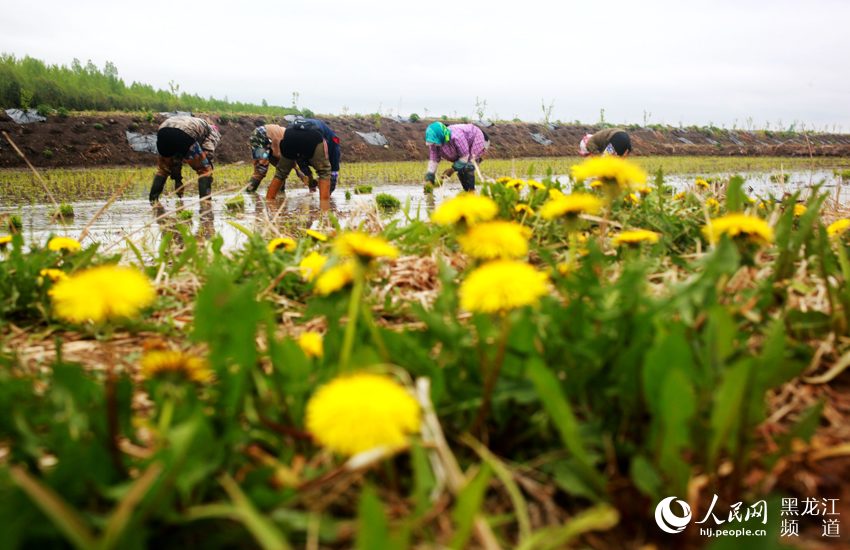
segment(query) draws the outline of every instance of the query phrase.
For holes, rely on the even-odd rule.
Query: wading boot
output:
[[[278,178],[279,177],[274,177],[268,187],[266,196],[266,200],[274,200],[278,193],[281,188],[285,191],[285,186],[284,181]]]
[[[474,167],[469,169],[465,169],[457,172],[458,178],[460,181],[465,192],[466,191],[474,191],[475,187],[475,176]]]
[[[184,190],[182,179],[175,179],[174,182],[175,192],[177,197],[182,199],[183,198]]]
[[[165,176],[155,175],[152,184],[149,196],[150,203],[155,204],[158,200],[164,189],[167,178]]]
[[[246,187],[245,191],[251,193],[256,193],[257,190],[260,184],[260,180],[254,179],[256,178],[251,178],[248,183]]]
[[[199,198],[203,200],[205,199],[209,199],[211,192],[212,183],[213,179],[212,176],[204,176],[197,179],[198,180]]]
[[[330,179],[319,179],[318,183],[319,191],[319,196],[320,200],[329,200],[331,192],[331,184]]]

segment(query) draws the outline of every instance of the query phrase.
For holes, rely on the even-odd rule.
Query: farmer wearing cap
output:
[[[204,119],[190,116],[174,116],[167,119],[160,125],[157,135],[158,164],[150,192],[149,199],[152,204],[156,203],[164,189],[165,183],[170,175],[174,181],[178,196],[182,196],[182,163],[188,164],[198,175],[199,196],[202,200],[211,194],[213,167],[212,161],[215,150],[221,139],[217,126]]]
[[[631,140],[627,132],[621,128],[608,128],[592,134],[586,134],[580,142],[579,151],[581,156],[598,155],[608,155],[627,156],[632,150]]]
[[[489,141],[483,130],[472,124],[459,124],[448,126],[440,122],[434,122],[427,127],[425,136],[429,151],[429,162],[425,179],[427,183],[436,183],[436,170],[440,160],[446,160],[452,162],[452,167],[443,174],[449,176],[456,171],[460,181],[465,191],[472,191],[475,187],[475,162],[480,163],[483,156],[489,146]]]
[[[329,146],[322,133],[311,123],[301,120],[293,123],[287,128],[271,124],[256,128],[249,140],[255,160],[255,171],[249,183],[248,191],[255,190],[268,168],[268,162],[275,162],[276,172],[267,190],[266,200],[275,199],[282,186],[285,191],[285,180],[292,169],[298,165],[309,172],[310,167],[316,171],[318,178],[318,187],[321,200],[330,199],[332,170],[329,158]],[[309,185],[309,176],[305,175],[303,181]],[[256,161],[265,159],[266,163]]]

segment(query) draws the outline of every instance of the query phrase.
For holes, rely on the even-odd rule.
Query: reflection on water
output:
[[[299,231],[306,228],[321,229],[330,227],[334,217],[344,227],[354,227],[367,219],[380,219],[384,224],[394,219],[405,220],[404,210],[383,214],[376,209],[374,194],[345,196],[345,189],[338,189],[328,201],[320,201],[317,194],[304,189],[294,189],[267,202],[262,194],[244,194],[245,210],[229,212],[224,201],[237,193],[213,197],[211,201],[200,201],[195,198],[180,198],[174,195],[165,196],[162,205],[152,208],[144,198],[116,201],[92,224],[87,238],[102,244],[102,250],[116,251],[124,249],[126,237],[144,252],[150,253],[159,247],[164,235],[168,235],[172,246],[183,246],[185,232],[207,241],[217,235],[222,238],[224,250],[240,246],[248,239],[233,223],[250,230],[298,236]],[[44,204],[0,208],[0,213],[21,213],[25,239],[43,243],[51,233],[77,237],[103,205],[102,201],[72,201],[75,215],[67,224],[59,224],[50,218],[52,206]],[[420,184],[396,184],[379,186],[375,191],[392,194],[404,205],[409,201],[408,215],[412,218],[427,219],[436,204],[462,191],[458,183],[450,183],[435,190],[434,195],[425,195]],[[187,220],[183,211],[192,213]]]
[[[345,196],[345,189],[338,189],[329,201],[321,202],[316,194],[304,189],[293,189],[271,201],[266,201],[261,194],[245,194],[245,209],[237,212],[228,212],[223,202],[236,193],[229,193],[204,202],[194,198],[181,199],[172,194],[165,198],[163,207],[152,208],[144,198],[118,201],[112,205],[89,228],[89,239],[102,243],[102,250],[117,251],[125,249],[127,237],[145,253],[151,254],[163,242],[163,236],[168,235],[172,246],[183,246],[185,233],[206,241],[220,235],[225,250],[241,246],[247,238],[233,223],[252,231],[297,236],[303,228],[324,229],[332,226],[332,216],[344,227],[355,227],[367,220],[379,220],[384,224],[392,220],[427,219],[436,205],[462,191],[460,185],[454,181],[434,189],[434,194],[424,194],[420,184],[388,184],[375,187],[375,192],[388,193],[400,199],[402,205],[409,204],[409,208],[387,214],[377,212],[374,194]],[[21,213],[25,239],[43,243],[51,233],[77,237],[102,205],[102,201],[73,201],[75,216],[69,223],[61,224],[50,218],[52,207],[44,204],[0,208],[0,213]],[[850,204],[850,186],[839,184],[830,170],[788,172],[788,180],[784,183],[770,180],[772,173],[745,173],[745,190],[754,197],[777,196],[823,183],[824,189],[843,204]],[[665,182],[678,190],[691,185],[695,176],[672,175],[665,177]],[[191,218],[184,219],[183,210],[192,213]],[[568,183],[568,179],[560,175],[561,182]]]

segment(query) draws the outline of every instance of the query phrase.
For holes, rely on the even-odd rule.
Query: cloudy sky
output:
[[[0,23],[0,52],[38,57],[50,63],[70,64],[74,57],[100,65],[112,60],[127,83],[136,80],[167,88],[169,80],[179,82],[181,90],[237,100],[291,105],[293,92],[299,92],[299,105],[323,113],[387,113],[474,116],[477,97],[486,103],[486,117],[542,119],[541,103],[552,104],[552,120],[595,122],[603,109],[607,121],[630,123],[709,124],[731,127],[797,125],[850,129],[850,31],[850,1],[725,0],[694,2],[655,0],[519,1],[408,2],[384,0],[326,1],[183,2],[151,0],[141,3],[44,0],[21,9],[6,5]]]

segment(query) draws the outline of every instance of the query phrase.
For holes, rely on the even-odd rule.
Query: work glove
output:
[[[436,176],[434,172],[427,172],[425,176],[425,181],[428,183],[435,184],[436,182]]]
[[[452,165],[453,170],[460,172],[472,169],[474,172],[474,166],[470,163],[460,160],[456,160]]]
[[[339,176],[339,172],[337,171],[332,171],[330,177],[331,192],[333,192],[335,189],[337,185]]]

